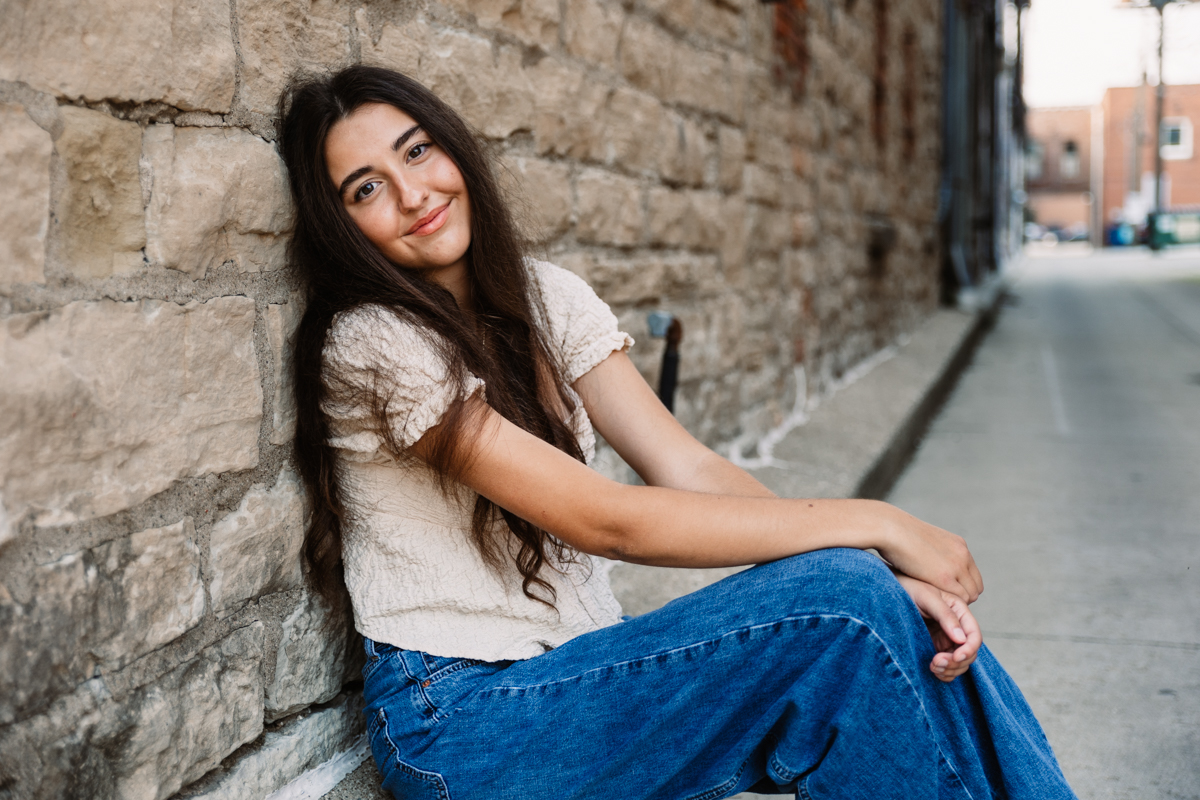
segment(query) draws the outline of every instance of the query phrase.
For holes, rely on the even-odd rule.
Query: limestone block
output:
[[[263,730],[263,689],[260,665],[263,641],[263,623],[257,622],[239,629],[137,693],[105,716],[123,723],[108,739],[106,751],[112,759],[113,797],[162,799],[170,796],[186,784],[204,775],[240,746],[257,738]]]
[[[527,44],[540,46],[549,50],[557,46],[560,20],[558,0],[444,0],[446,4],[465,14],[473,15],[477,23],[484,28],[503,31],[516,37]]]
[[[654,251],[625,257],[600,255],[589,253],[577,253],[563,259],[563,266],[585,277],[601,298],[613,305],[657,303],[665,299],[678,300],[711,295],[721,290],[718,262],[716,256]],[[640,337],[636,330],[630,329],[636,339]],[[646,336],[642,334],[638,341],[647,341]],[[638,324],[644,326],[644,316]]]
[[[133,505],[169,487],[176,479],[255,467],[263,399],[253,341],[254,300],[236,295],[183,305],[155,300],[134,302],[78,301],[56,310],[15,315],[0,323],[0,361],[7,377],[0,384],[0,492],[11,524],[31,510],[38,525],[55,525],[110,514]]]
[[[112,599],[107,602],[113,611],[115,627],[104,640],[94,644],[91,650],[109,667],[121,666],[173,640],[199,623],[204,611],[205,598],[200,575],[200,556],[191,519],[187,518],[171,526],[145,530],[95,549],[94,560],[103,575],[107,576]]]
[[[152,125],[146,130],[143,144],[151,182],[150,204],[146,212],[147,256],[152,263],[191,274],[195,279],[203,278],[208,268],[232,260],[243,273],[277,269],[285,263],[286,236],[292,225],[292,209],[283,164],[273,146],[241,129],[176,127],[169,125]]]
[[[671,181],[693,185],[700,185],[704,182],[710,149],[703,129],[691,120],[671,112],[668,116],[668,130],[672,133],[664,139],[665,146],[660,150],[659,168],[663,176]]]
[[[457,30],[434,31],[421,48],[418,78],[487,137],[503,139],[518,129],[530,129],[534,113],[535,90],[522,66],[523,54],[519,47],[498,44],[495,51],[489,39]]]
[[[685,192],[666,188],[654,188],[648,193],[647,204],[647,216],[650,239],[653,244],[678,247],[689,245],[694,238],[694,223],[688,198]]]
[[[645,0],[642,4],[645,8],[669,26],[681,31],[689,31],[693,26],[695,19],[697,0]]]
[[[694,238],[691,243],[695,247],[706,250],[719,250],[723,244],[725,221],[722,216],[722,196],[716,191],[694,191],[689,194],[689,208],[694,221],[695,231]]]
[[[740,129],[728,126],[721,126],[718,131],[718,150],[719,166],[718,171],[720,187],[726,191],[736,191],[741,187],[743,168],[746,156],[746,147],[745,136]]]
[[[640,239],[643,219],[639,187],[635,181],[595,169],[585,171],[577,181],[577,217],[576,234],[582,242],[602,244],[627,245],[634,244]]]
[[[695,23],[694,30],[726,44],[737,44],[741,42],[743,33],[743,21],[738,9],[725,3],[714,0],[697,0],[695,10]]]
[[[212,768],[240,745],[255,738],[262,730],[262,682],[259,674],[264,625],[257,622],[235,631],[178,665],[135,686],[124,686],[120,675],[98,677],[80,683],[74,690],[50,703],[41,713],[0,729],[0,774],[4,774],[7,796],[45,800],[68,797],[164,798]]]
[[[272,427],[270,442],[277,445],[287,444],[294,437],[296,421],[296,408],[293,387],[293,337],[303,312],[300,295],[294,295],[287,303],[267,305],[265,318],[268,340],[271,350],[275,389],[272,402]]]
[[[726,279],[732,284],[736,284],[740,281],[746,255],[747,240],[746,217],[746,203],[741,196],[735,195],[727,198],[722,202],[721,217],[723,224],[721,251],[722,268]]]
[[[625,24],[620,47],[622,72],[627,80],[636,87],[662,98],[667,98],[670,90],[676,84],[678,68],[676,52],[680,47],[676,40],[656,25],[639,18],[631,17]]]
[[[779,204],[782,194],[782,177],[778,170],[753,162],[745,164],[743,175],[744,193],[747,199],[774,206]]]
[[[678,45],[674,54],[675,63],[663,96],[669,99],[694,108],[719,114],[729,118],[736,118],[730,89],[725,58],[720,54],[699,49],[686,45]]]
[[[423,79],[420,73],[420,53],[432,36],[432,31],[423,17],[416,17],[400,25],[384,24],[377,37],[371,37],[371,27],[366,10],[360,8],[355,13],[362,63],[374,66],[379,66],[397,70],[414,78]]]
[[[84,4],[68,0],[10,0],[3,9],[4,25],[0,27],[0,80],[23,81],[42,91],[70,98],[142,102],[159,101],[184,110],[229,111],[234,89],[235,61],[229,6],[227,0],[98,0]]]
[[[511,189],[517,199],[516,207],[525,209],[523,221],[527,230],[526,235],[536,241],[546,241],[566,231],[570,224],[571,204],[570,168],[567,164],[522,156],[507,158],[504,162],[506,183],[511,182]]]
[[[51,563],[37,566],[19,583],[10,581],[13,592],[0,601],[0,616],[6,620],[6,636],[0,648],[0,692],[7,699],[0,721],[9,722],[17,711],[37,705],[91,677],[97,665],[109,673],[170,642],[199,623],[204,609],[204,594],[200,576],[200,559],[190,518],[173,525],[145,530],[85,552],[68,554]]]
[[[350,35],[348,13],[330,0],[240,0],[236,5],[240,48],[243,60],[241,78],[240,106],[268,116],[275,113],[280,93],[290,75],[299,69],[344,66],[350,59]]]
[[[101,112],[70,106],[60,108],[64,131],[57,141],[56,148],[67,177],[62,193],[55,201],[56,211],[51,243],[51,255],[67,272],[81,278],[99,278],[140,268],[143,262],[141,250],[147,244],[139,166],[141,131],[137,123],[121,121]]]
[[[566,49],[570,55],[611,68],[616,67],[616,57],[624,15],[622,8],[616,2],[600,0],[567,0],[565,16],[563,22],[563,36]]]
[[[53,148],[50,136],[30,119],[21,105],[0,103],[0,285],[19,283],[41,283],[44,279],[45,244],[49,217],[50,179],[50,161]]]
[[[282,635],[278,648],[273,682],[266,687],[265,710],[269,721],[287,716],[310,705],[329,701],[341,691],[346,668],[348,643],[352,624],[348,617],[331,621],[329,609],[316,595],[306,592],[300,603],[282,623]]]
[[[791,242],[791,224],[790,215],[782,211],[752,203],[748,204],[747,223],[748,239],[751,258],[766,254],[777,255]]]
[[[189,800],[261,800],[266,797],[300,797],[296,794],[275,794],[304,773],[337,757],[356,762],[345,764],[348,769],[371,755],[364,736],[365,728],[361,693],[348,694],[331,706],[288,721],[280,728],[267,731],[263,737],[261,745],[246,753],[234,763],[227,765],[227,771],[215,783],[199,793],[189,794]]]
[[[603,135],[595,139],[596,149],[590,154],[592,159],[631,172],[658,172],[675,170],[681,132],[673,120],[669,118],[660,101],[647,93],[621,87],[609,95],[603,114]]]
[[[278,477],[272,488],[257,483],[244,496],[238,509],[214,524],[210,537],[210,568],[212,575],[210,591],[214,609],[220,614],[227,613],[246,600],[263,594],[291,589],[300,585],[302,578],[300,553],[303,541],[304,509],[301,486],[298,477],[286,468]]]
[[[533,131],[539,155],[558,155],[581,159],[601,160],[603,134],[597,120],[601,119],[609,89],[581,67],[553,57],[544,57],[525,71],[535,91],[535,105]]]

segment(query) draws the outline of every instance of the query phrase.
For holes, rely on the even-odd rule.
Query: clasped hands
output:
[[[975,659],[982,641],[982,631],[967,605],[978,598],[983,589],[982,578],[963,538],[928,524],[897,509],[898,516],[888,541],[879,549],[880,555],[889,563],[899,582],[916,604],[925,620],[937,652],[931,662],[930,669],[939,680],[949,682],[966,672]]]

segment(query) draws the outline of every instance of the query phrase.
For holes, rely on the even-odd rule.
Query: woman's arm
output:
[[[751,497],[775,497],[773,493],[749,474],[695,439],[662,404],[625,353],[616,352],[576,381],[574,387],[582,400],[594,427],[648,485],[715,494]]]
[[[584,552],[644,564],[687,567],[737,566],[769,561],[802,552],[833,547],[874,548],[898,570],[972,602],[983,586],[963,539],[916,519],[882,502],[855,500],[799,500],[721,495],[654,486],[627,486],[608,479],[501,417],[476,396],[467,402],[481,419],[480,435],[460,445],[466,466],[458,479],[476,491]],[[435,427],[413,447],[420,457],[439,431]]]

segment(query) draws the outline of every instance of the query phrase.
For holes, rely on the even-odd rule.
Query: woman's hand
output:
[[[882,545],[876,547],[881,556],[897,571],[925,582],[971,603],[978,599],[984,588],[982,577],[963,538],[920,520],[893,506],[885,506],[891,511],[887,515],[886,525],[888,529]]]
[[[937,651],[929,667],[939,680],[949,682],[966,672],[975,659],[983,639],[978,624],[962,599],[922,581],[902,574],[896,574],[897,579],[916,604],[925,620]]]

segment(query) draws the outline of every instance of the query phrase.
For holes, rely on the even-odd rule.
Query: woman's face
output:
[[[465,256],[471,240],[470,204],[463,176],[452,159],[406,113],[390,105],[373,103],[364,105],[334,125],[326,139],[325,154],[330,177],[347,212],[367,238],[389,259],[402,266],[435,271],[429,276],[441,283],[458,283],[465,268]]]

